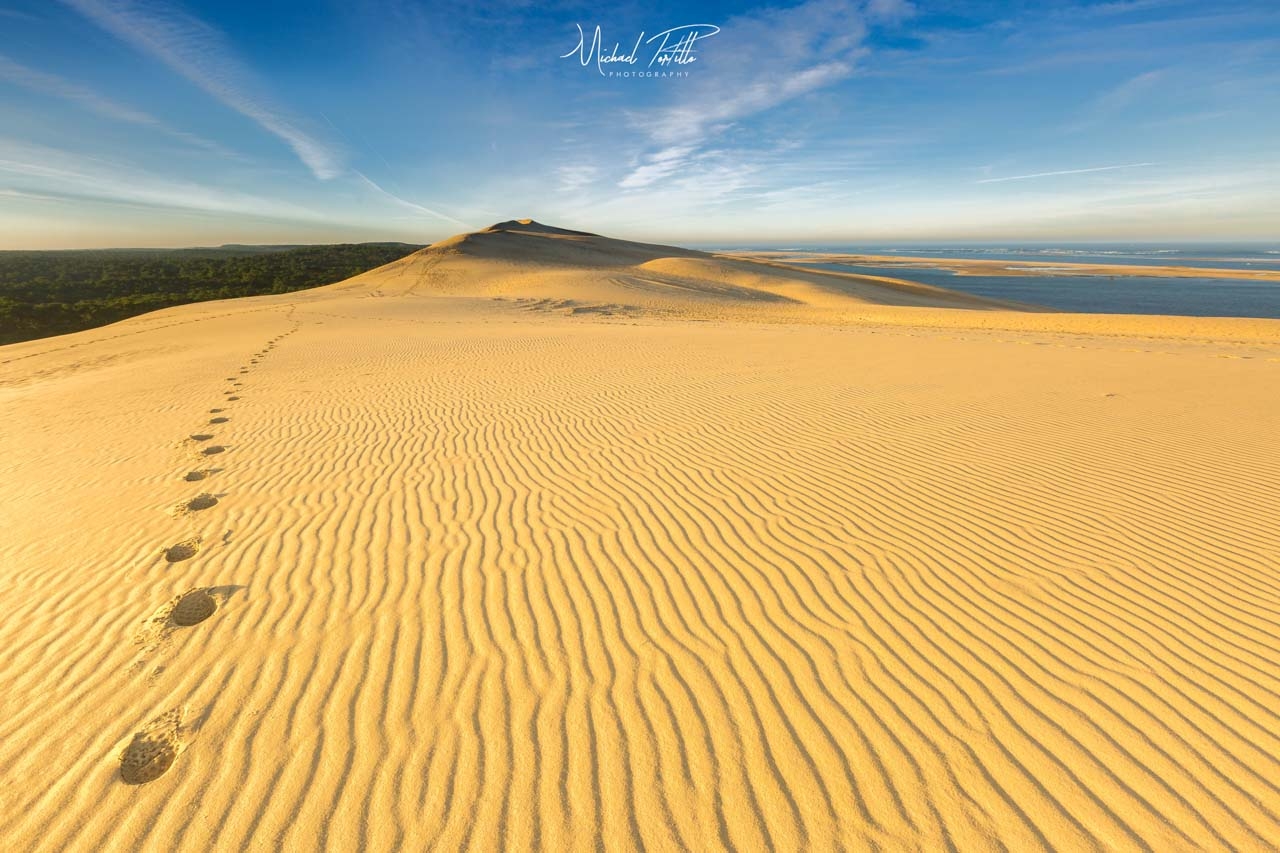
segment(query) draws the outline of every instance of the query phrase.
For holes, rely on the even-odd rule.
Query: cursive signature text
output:
[[[578,45],[559,58],[566,59],[576,55],[581,65],[586,67],[594,63],[601,76],[606,76],[605,66],[619,63],[634,67],[641,60],[642,46],[647,47],[657,42],[656,46],[649,48],[647,67],[671,68],[690,65],[698,60],[695,51],[696,42],[719,33],[720,27],[708,24],[697,24],[674,27],[663,31],[646,39],[643,30],[628,50],[623,49],[620,42],[615,42],[611,50],[606,52],[603,46],[602,28],[597,25],[589,42],[582,27],[578,23],[579,39]]]

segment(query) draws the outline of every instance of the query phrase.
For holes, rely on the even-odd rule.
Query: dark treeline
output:
[[[83,330],[161,308],[192,302],[265,294],[276,294],[334,283],[405,256],[422,247],[399,243],[367,243],[318,246],[282,247],[238,246],[176,250],[140,249],[55,251],[0,251],[0,344]]]

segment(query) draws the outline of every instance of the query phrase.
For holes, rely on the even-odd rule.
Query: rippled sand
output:
[[[0,833],[6,849],[830,850],[835,849],[1273,849],[1280,827],[1280,323],[1017,313],[983,300],[881,280],[815,274],[514,224],[438,246],[342,284],[298,294],[179,307],[86,333],[0,348],[0,760]]]

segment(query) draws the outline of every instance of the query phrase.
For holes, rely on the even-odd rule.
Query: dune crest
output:
[[[541,224],[532,220],[508,220],[479,231],[460,234],[338,286],[348,289],[366,287],[382,292],[414,292],[444,295],[556,298],[627,307],[634,313],[710,318],[733,316],[786,320],[801,319],[817,308],[828,321],[833,310],[853,311],[870,306],[912,306],[993,310],[1015,308],[1037,310],[1032,306],[1018,306],[885,277],[831,274],[664,245],[639,243]]]
[[[828,275],[513,220],[445,241],[355,279],[305,292],[177,307],[74,335],[0,347],[0,761],[15,782],[0,789],[0,837],[14,850],[402,849],[475,850],[1267,850],[1280,838],[1280,441],[1280,322],[1100,317],[1026,311],[891,279]]]
[[[592,237],[600,237],[600,235],[589,232],[571,230],[543,224],[531,219],[526,218],[499,222],[483,230],[487,232],[510,232]]]

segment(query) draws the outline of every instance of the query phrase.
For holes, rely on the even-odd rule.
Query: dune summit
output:
[[[14,782],[0,791],[0,834],[9,849],[933,850],[1266,850],[1280,837],[1280,529],[1279,321],[1073,315],[1002,304],[889,278],[832,275],[512,220],[443,241],[375,271],[308,292],[180,306],[74,335],[0,347],[0,762]]]
[[[495,224],[483,230],[488,233],[501,232],[512,232],[599,238],[600,235],[588,232],[570,230],[543,224],[527,218],[521,219],[509,220]]]

